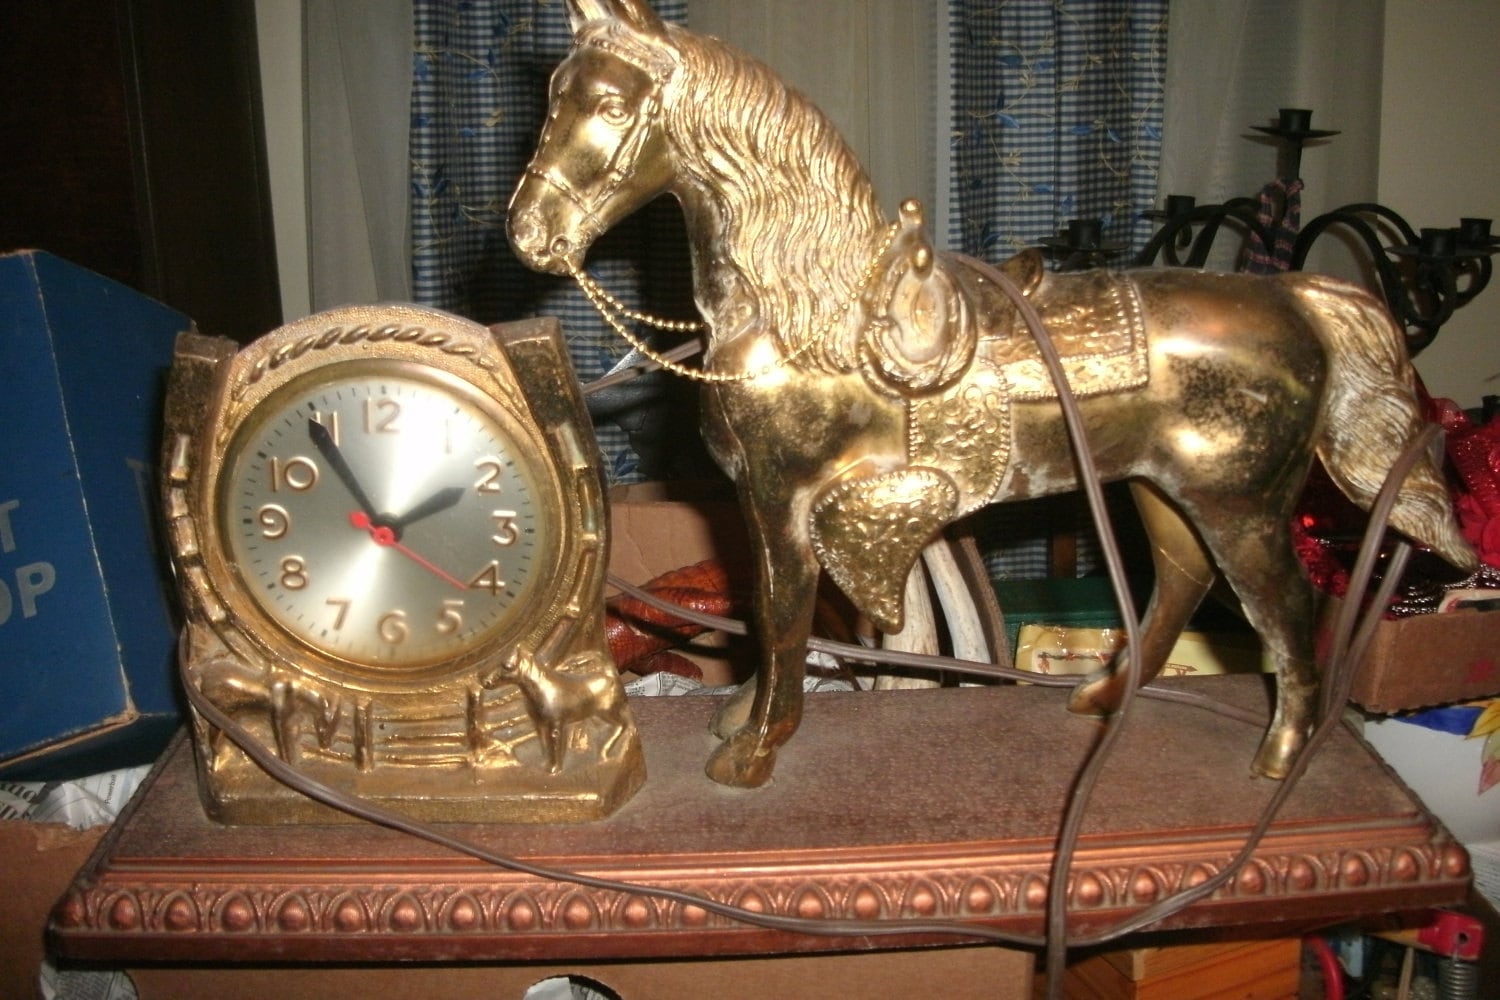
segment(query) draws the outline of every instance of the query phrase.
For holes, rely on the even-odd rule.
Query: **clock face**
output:
[[[377,672],[410,670],[450,660],[492,640],[525,615],[532,596],[545,587],[560,543],[547,515],[551,480],[533,456],[537,448],[501,409],[455,377],[416,366],[353,361],[327,367],[289,383],[266,398],[229,446],[220,477],[220,532],[233,570],[258,608],[297,641],[340,661]]]

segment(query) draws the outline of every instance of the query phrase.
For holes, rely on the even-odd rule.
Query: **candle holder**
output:
[[[1457,235],[1458,246],[1462,250],[1493,250],[1500,246],[1500,237],[1491,236],[1492,219],[1465,217],[1460,219]]]
[[[1080,270],[1099,266],[1128,249],[1128,243],[1103,240],[1103,221],[1096,218],[1085,219],[1072,219],[1058,236],[1043,238],[1040,242],[1047,256],[1056,262],[1056,269],[1060,271]]]
[[[1278,110],[1277,124],[1271,126],[1250,126],[1255,130],[1282,140],[1282,163],[1278,173],[1281,178],[1291,179],[1300,176],[1300,165],[1303,147],[1310,142],[1327,138],[1340,134],[1338,130],[1316,130],[1311,128],[1312,109],[1282,108]]]

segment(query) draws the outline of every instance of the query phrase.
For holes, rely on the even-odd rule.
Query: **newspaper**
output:
[[[79,830],[112,823],[146,775],[151,765],[141,766],[105,772],[74,780],[47,782],[0,782],[0,819],[20,819],[43,823],[62,823]]]
[[[1481,895],[1493,906],[1500,910],[1500,840],[1465,845],[1470,854],[1474,885]]]

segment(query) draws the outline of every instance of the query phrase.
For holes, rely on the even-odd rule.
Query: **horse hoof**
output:
[[[715,750],[709,760],[705,770],[710,779],[722,785],[741,788],[753,788],[762,786],[768,781],[774,768],[775,755],[773,750],[757,754],[755,741],[731,738]]]
[[[1075,714],[1090,717],[1106,717],[1113,714],[1119,707],[1122,693],[1119,679],[1114,673],[1107,673],[1093,675],[1081,682],[1073,691],[1068,704],[1068,710]]]
[[[1279,732],[1273,730],[1266,735],[1255,756],[1251,769],[1253,774],[1275,780],[1283,780],[1289,773],[1305,744],[1305,738],[1294,731]]]
[[[735,692],[721,707],[715,715],[710,725],[710,730],[717,738],[724,740],[728,739],[748,722],[755,688],[748,682]]]

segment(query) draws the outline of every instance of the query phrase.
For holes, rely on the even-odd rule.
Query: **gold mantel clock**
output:
[[[182,650],[185,683],[278,756],[324,782],[430,821],[565,822],[604,816],[629,797],[645,777],[641,746],[601,631],[606,515],[596,447],[555,319],[523,321],[489,329],[436,310],[381,305],[334,310],[282,327],[241,350],[227,340],[187,332],[179,338],[168,392],[162,478],[171,543],[186,619]],[[211,816],[230,823],[323,822],[336,814],[274,781],[199,713],[193,715],[202,794]]]

